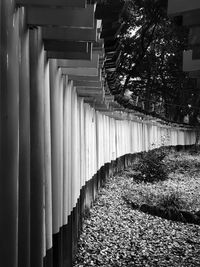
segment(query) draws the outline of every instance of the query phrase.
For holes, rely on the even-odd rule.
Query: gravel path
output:
[[[110,178],[105,187],[100,190],[99,195],[92,208],[90,216],[84,223],[74,267],[105,266],[105,267],[132,266],[165,266],[179,266],[183,267],[196,266],[200,266],[200,226],[196,225],[174,222],[157,217],[152,216],[133,209],[126,204],[122,197],[124,194],[124,190],[130,182],[130,177],[119,174]]]

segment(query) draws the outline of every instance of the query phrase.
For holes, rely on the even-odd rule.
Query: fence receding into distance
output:
[[[91,41],[83,42],[84,35],[80,38],[81,43],[74,41],[83,29],[81,25],[85,20],[72,22],[77,24],[74,30],[66,25],[66,29],[61,27],[55,30],[56,23],[61,25],[65,19],[58,13],[65,9],[48,7],[50,12],[45,13],[47,7],[31,7],[33,0],[25,1],[1,0],[0,5],[1,18],[0,33],[0,47],[1,51],[0,66],[0,139],[1,154],[0,161],[0,235],[1,239],[0,260],[0,267],[33,267],[52,266],[56,267],[71,266],[72,257],[76,249],[83,213],[89,208],[97,193],[98,189],[111,172],[131,163],[131,154],[146,151],[152,146],[159,147],[164,137],[166,146],[190,145],[195,143],[195,131],[191,129],[164,125],[151,121],[121,119],[106,115],[87,101],[88,97],[104,98],[103,87],[99,87],[95,82],[99,76],[100,67],[87,67],[93,74],[84,76],[86,81],[89,76],[92,86],[88,87],[80,80],[86,70],[76,68],[69,66],[65,69],[60,66],[60,59],[71,60],[81,60],[89,54],[101,56],[101,51],[95,48],[91,51]],[[65,30],[69,32],[62,38],[67,39],[74,34],[72,40],[67,40],[66,46],[70,53],[55,42],[46,42],[48,34],[55,33],[55,40]],[[74,1],[67,0],[66,4],[69,15],[71,10],[81,15],[70,5],[80,5],[86,1]],[[84,5],[80,8],[88,10],[83,18],[89,14],[94,16],[94,4],[88,8]],[[98,33],[98,24],[94,19],[89,33],[92,34],[92,30]],[[56,13],[57,15],[53,21],[55,25],[51,27],[46,26]],[[26,7],[16,7],[16,3],[26,2]],[[40,8],[44,8],[44,16],[40,14]],[[91,17],[87,17],[86,24],[90,24]],[[85,25],[85,34],[88,33],[89,26]],[[40,22],[35,27],[35,20]],[[50,0],[53,6],[56,1]],[[41,2],[34,1],[39,6]],[[54,46],[59,47],[56,52]],[[75,73],[77,78],[72,78]],[[45,0],[44,6],[48,4]],[[85,95],[80,94],[85,91]]]

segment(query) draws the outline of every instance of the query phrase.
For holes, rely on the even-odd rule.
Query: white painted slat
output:
[[[55,60],[50,61],[50,82],[51,98],[50,96],[51,104],[51,126],[52,158],[52,172],[53,206],[53,233],[59,233],[60,228],[62,224],[62,213],[61,209],[62,205],[62,182],[63,176],[62,147],[63,143],[62,141],[63,135],[62,136],[63,127],[63,117],[62,113],[63,101],[63,96],[62,87],[60,83],[60,73],[58,73],[57,65]]]
[[[45,146],[45,198],[45,213],[46,239],[46,248],[47,250],[51,249],[53,244],[52,237],[52,182],[51,163],[52,165],[51,156],[51,128],[50,107],[50,89],[49,66],[49,62],[46,62],[44,72],[45,79],[44,82],[45,106],[44,105],[45,112],[45,119],[44,123],[45,139],[44,138]]]

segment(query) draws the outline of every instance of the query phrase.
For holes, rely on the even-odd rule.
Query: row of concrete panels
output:
[[[94,101],[96,106],[104,104],[105,98],[103,77],[102,76],[102,67],[104,60],[104,43],[103,39],[100,39],[101,29],[101,20],[96,18],[96,1],[92,1],[78,0],[74,1],[70,0],[63,1],[63,0],[56,1],[52,0],[48,1],[28,0],[30,1],[18,0],[15,3],[20,7],[24,8],[26,13],[26,23],[29,28],[40,27],[42,32],[42,37],[44,45],[44,50],[46,50],[49,59],[57,59],[57,67],[61,69],[63,75],[67,75],[73,81],[76,86],[79,96],[84,97],[86,102],[94,104]],[[101,12],[98,12],[98,17],[101,17]],[[107,109],[107,104],[103,106]]]

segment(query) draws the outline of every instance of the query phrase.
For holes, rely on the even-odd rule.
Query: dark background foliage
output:
[[[120,62],[116,70],[121,86],[121,96],[127,98],[131,98],[132,102],[136,106],[147,112],[154,112],[170,120],[178,122],[188,122],[192,124],[198,124],[200,97],[199,90],[197,87],[196,80],[189,78],[188,73],[182,72],[182,58],[183,50],[187,49],[188,39],[187,41],[188,29],[182,26],[180,18],[169,18],[167,14],[167,1],[143,0],[128,0],[126,8],[122,14],[121,18],[123,26],[118,37],[121,43],[121,49]]]

